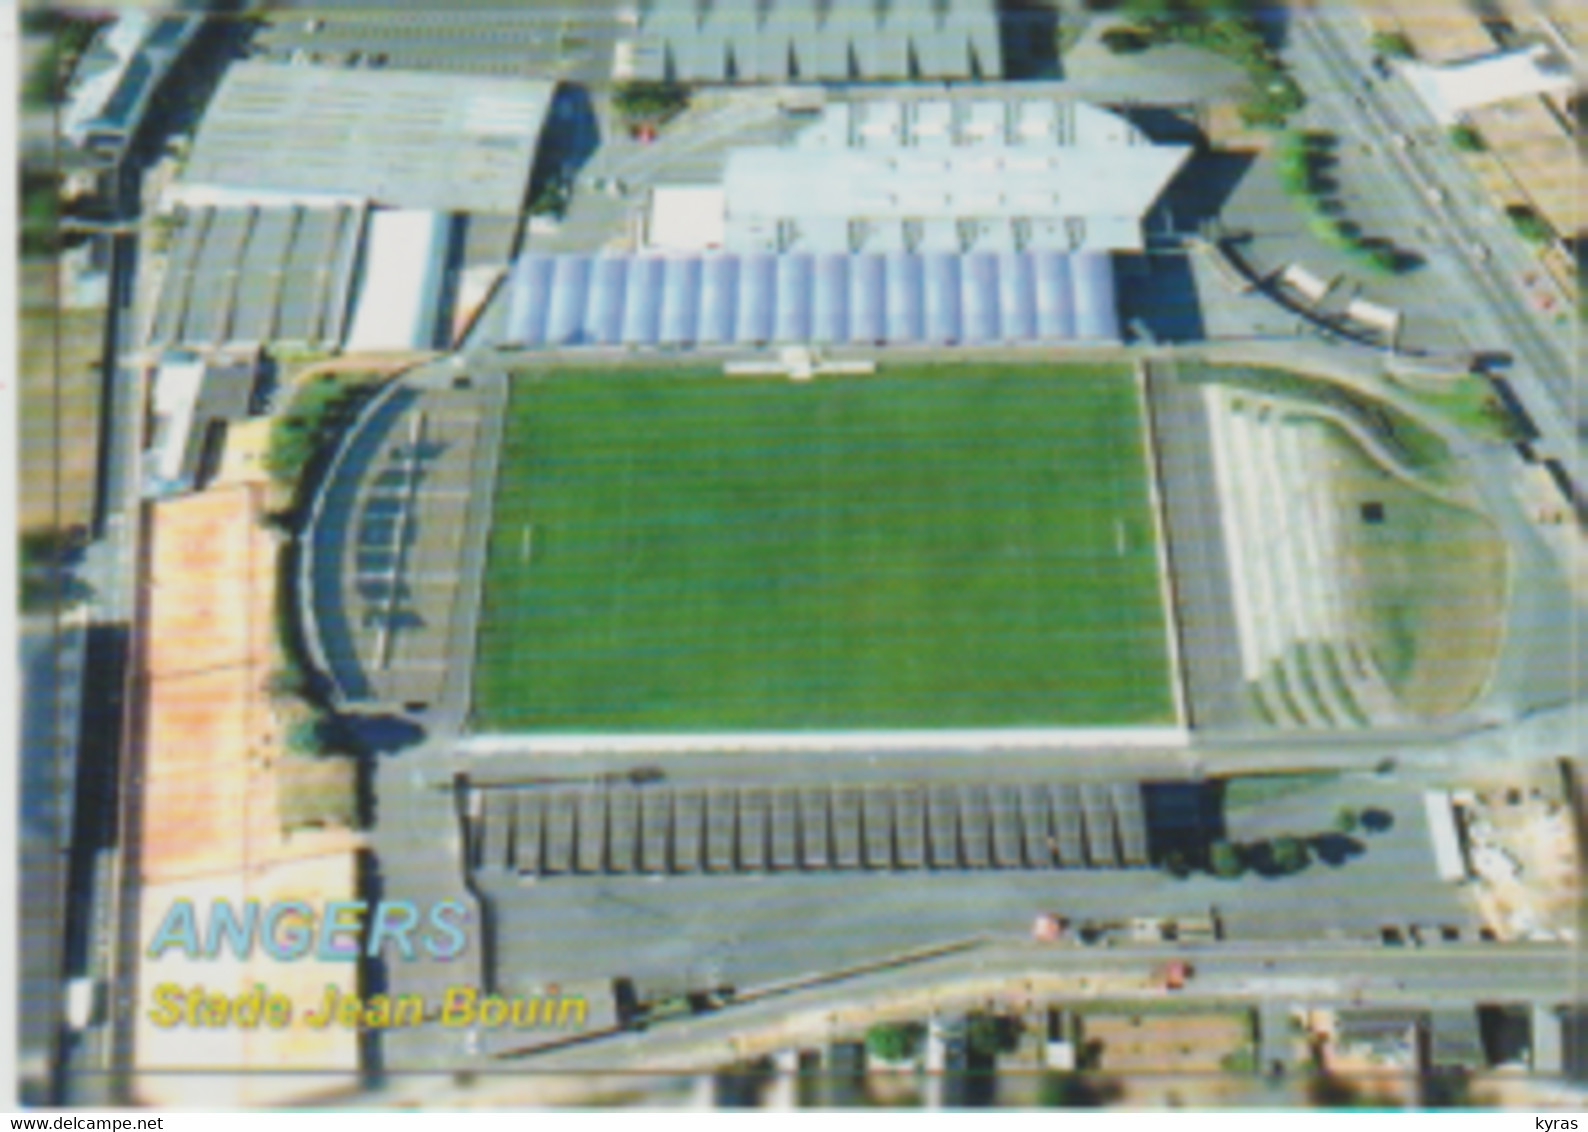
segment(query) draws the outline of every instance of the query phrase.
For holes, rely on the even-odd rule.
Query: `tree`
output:
[[[1176,18],[1178,5],[1176,0],[1126,0],[1124,10],[1133,17],[1146,20],[1171,20]]]
[[[1282,836],[1274,840],[1272,847],[1272,861],[1276,870],[1283,874],[1295,873],[1306,867],[1309,857],[1305,843],[1292,836]]]
[[[326,753],[327,747],[321,716],[309,715],[294,720],[287,726],[284,739],[288,751],[296,755],[313,756]]]
[[[1105,47],[1115,54],[1135,54],[1146,50],[1150,44],[1148,36],[1141,31],[1131,27],[1116,26],[1109,28],[1102,33],[1100,38]]]
[[[1383,275],[1392,274],[1399,270],[1401,260],[1399,254],[1392,246],[1382,243],[1370,243],[1357,246],[1363,264],[1374,274]]]
[[[875,1056],[886,1061],[894,1062],[906,1060],[917,1052],[922,1035],[922,1027],[915,1023],[876,1023],[867,1030],[865,1041],[866,1047]]]
[[[28,17],[31,23],[29,30],[36,34],[49,34],[49,39],[22,80],[22,100],[24,105],[35,108],[56,104],[63,94],[67,78],[96,32],[109,18],[104,16],[84,17],[68,15],[63,12],[35,9],[39,14]]]
[[[1481,134],[1471,126],[1465,125],[1458,125],[1450,128],[1449,135],[1452,145],[1458,150],[1466,152],[1480,152],[1486,149],[1486,145]]]
[[[57,222],[60,207],[59,200],[60,184],[55,172],[24,168],[21,172],[21,248],[23,258],[49,256],[54,252],[58,233]]]
[[[266,693],[274,700],[280,701],[300,699],[306,696],[309,690],[309,684],[303,670],[289,661],[270,673],[266,681]]]
[[[688,105],[689,95],[686,88],[677,83],[661,81],[633,81],[617,86],[612,98],[614,108],[630,123],[644,122],[658,124],[677,114]]]
[[[1530,207],[1523,205],[1514,205],[1506,209],[1507,217],[1516,231],[1527,241],[1536,245],[1548,244],[1554,237],[1550,225]]]
[[[1101,1081],[1071,1072],[1053,1072],[1045,1075],[1040,1083],[1037,1103],[1043,1107],[1102,1107],[1119,1096],[1121,1089],[1116,1082],[1109,1080]]]
[[[1334,829],[1343,834],[1349,834],[1356,831],[1358,824],[1358,818],[1355,810],[1347,806],[1342,806],[1336,812],[1333,823]]]
[[[1245,870],[1245,860],[1239,847],[1226,840],[1218,840],[1210,846],[1208,856],[1208,868],[1213,875],[1227,879],[1238,878]]]
[[[550,177],[537,188],[530,202],[529,211],[531,215],[561,217],[566,211],[569,201],[569,193],[567,183],[559,177]]]
[[[972,1054],[989,1060],[1010,1049],[1013,1045],[1014,1029],[1006,1019],[993,1015],[977,1014],[970,1017],[967,1024],[966,1039],[968,1049]]]
[[[1391,58],[1404,59],[1413,58],[1415,54],[1410,40],[1401,32],[1377,32],[1372,35],[1370,43],[1374,51]]]

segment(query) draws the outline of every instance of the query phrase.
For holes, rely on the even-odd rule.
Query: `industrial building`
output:
[[[257,373],[255,356],[216,363],[191,351],[168,351],[152,376],[150,437],[143,458],[142,491],[147,498],[163,498],[190,492],[201,486],[218,457],[226,423],[248,417]]]
[[[269,343],[286,343],[307,348],[333,348],[341,344],[346,327],[367,211],[359,204],[337,204],[325,208],[294,205],[179,208],[170,216],[174,229],[169,256],[146,335],[146,344],[156,348],[183,347],[217,350],[253,349]]]
[[[798,0],[649,0],[637,15],[637,30],[625,77],[705,83],[1002,78],[1003,67],[997,0],[857,0],[851,3]]]
[[[296,194],[362,199],[379,206],[448,212],[518,214],[525,203],[538,144],[555,86],[552,82],[406,71],[325,68],[246,62],[229,69],[198,132],[177,199],[240,202]]]
[[[946,251],[923,254],[736,254],[652,256],[527,254],[517,262],[505,288],[505,314],[496,342],[514,348],[593,346],[677,347],[762,346],[774,344],[935,345],[1118,341],[1120,330],[1113,269],[1108,253],[1041,251],[964,254]]]
[[[1576,88],[1572,66],[1546,45],[1537,44],[1520,49],[1500,51],[1461,61],[1436,65],[1407,61],[1400,66],[1409,84],[1439,122],[1450,126],[1470,112],[1491,105],[1554,94],[1566,97]]]

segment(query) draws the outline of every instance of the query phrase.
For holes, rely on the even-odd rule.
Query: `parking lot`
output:
[[[605,79],[610,71],[613,43],[621,29],[606,11],[533,3],[504,8],[499,6],[470,11],[372,6],[367,10],[340,4],[333,11],[306,6],[278,17],[261,29],[251,44],[254,57],[275,61],[418,70],[442,70],[461,74],[519,76],[587,81]]]

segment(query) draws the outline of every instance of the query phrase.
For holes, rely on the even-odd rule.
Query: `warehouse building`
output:
[[[1401,64],[1401,72],[1437,120],[1446,125],[1456,124],[1467,113],[1490,105],[1550,95],[1568,97],[1576,85],[1571,66],[1545,45],[1537,44],[1519,49],[1496,52],[1458,62],[1434,65],[1410,61]]]
[[[165,498],[197,490],[208,479],[218,458],[226,426],[249,415],[257,370],[257,357],[246,357],[218,363],[188,351],[171,351],[164,355],[152,376],[151,427],[142,465],[142,491],[147,498]]]
[[[707,83],[1002,78],[1003,68],[996,0],[857,0],[845,4],[816,0],[651,0],[641,9],[628,69],[632,78]]]
[[[352,70],[252,62],[230,68],[198,132],[184,177],[164,199],[174,233],[167,272],[145,338],[149,346],[225,351],[283,344],[317,350],[410,351],[445,346],[450,338],[450,304],[468,265],[458,217],[481,225],[480,233],[515,239],[556,83],[414,71]],[[506,254],[504,241],[496,240],[492,257]]]
[[[367,200],[378,206],[447,212],[518,214],[525,203],[535,156],[555,86],[552,82],[403,71],[307,67],[248,62],[230,68],[197,134],[178,199],[227,197],[233,204],[281,194],[331,195]]]

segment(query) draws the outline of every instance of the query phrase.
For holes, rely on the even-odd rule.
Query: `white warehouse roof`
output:
[[[1570,67],[1556,58],[1547,46],[1537,45],[1530,48],[1500,52],[1461,62],[1436,66],[1410,62],[1401,64],[1408,80],[1438,120],[1447,124],[1456,121],[1462,113],[1498,102],[1550,93],[1568,93],[1574,89],[1575,81]]]
[[[151,403],[152,428],[144,468],[144,491],[147,496],[159,496],[179,492],[191,486],[186,469],[191,434],[196,422],[197,409],[206,372],[205,362],[198,355],[187,352],[171,352],[163,358],[154,376]]]
[[[450,240],[450,218],[442,213],[414,210],[382,210],[371,213],[365,246],[361,285],[346,348],[349,352],[430,350],[438,345],[443,285]]]

